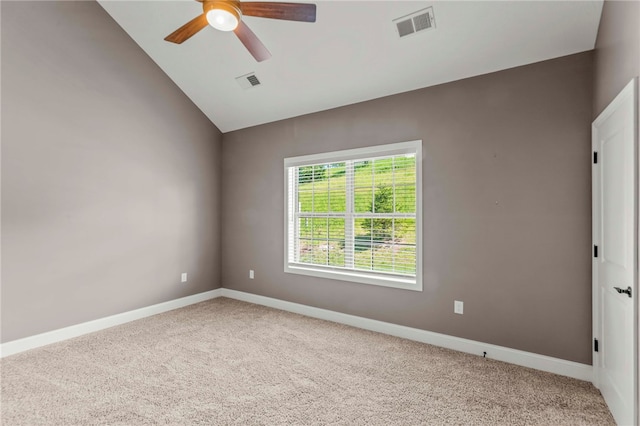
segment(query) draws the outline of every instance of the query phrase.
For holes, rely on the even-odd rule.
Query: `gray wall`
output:
[[[640,1],[605,1],[598,33],[595,49],[593,118],[595,118],[615,97],[632,78],[640,75]]]
[[[592,52],[588,52],[225,134],[222,151],[222,248],[222,281],[225,287],[375,319],[590,364],[591,310],[590,128],[592,109]],[[283,273],[283,161],[285,157],[410,140],[423,139],[424,289],[422,293]],[[453,314],[454,299],[465,301],[464,316]],[[255,280],[248,279],[248,269],[256,270]]]
[[[2,341],[3,342],[220,287],[219,223],[221,134],[96,2],[2,2],[2,132]],[[180,285],[180,272],[189,272],[189,282]]]

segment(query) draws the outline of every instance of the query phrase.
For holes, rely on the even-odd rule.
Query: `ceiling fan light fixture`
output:
[[[213,4],[207,8],[206,17],[208,23],[215,28],[222,31],[232,31],[236,29],[241,19],[241,10],[228,2],[212,2]]]
[[[269,59],[272,55],[260,40],[242,20],[243,15],[261,18],[265,18],[304,22],[316,22],[316,5],[309,3],[299,3],[260,1],[220,0],[197,0],[202,3],[203,13],[197,16],[167,36],[164,40],[176,44],[181,44],[208,26],[224,31],[233,31],[239,40],[254,58],[258,62]]]

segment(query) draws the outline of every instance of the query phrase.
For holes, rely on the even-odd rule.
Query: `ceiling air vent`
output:
[[[245,75],[234,78],[243,89],[249,89],[256,86],[260,85],[261,83],[257,76],[253,73],[250,73]]]
[[[429,8],[422,9],[411,14],[393,20],[393,23],[396,25],[399,37],[403,37],[420,32],[433,29],[435,28],[435,18],[434,16],[433,7],[427,7]]]

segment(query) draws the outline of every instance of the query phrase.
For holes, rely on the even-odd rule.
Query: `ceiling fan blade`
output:
[[[261,62],[271,57],[271,53],[267,49],[253,32],[242,20],[234,31],[234,32],[241,42],[258,62]]]
[[[293,21],[312,22],[316,21],[316,4],[298,3],[270,2],[242,2],[241,7],[243,15],[275,19],[289,20]]]
[[[164,40],[178,44],[180,44],[187,40],[208,25],[205,14],[202,14],[187,23],[166,37]]]

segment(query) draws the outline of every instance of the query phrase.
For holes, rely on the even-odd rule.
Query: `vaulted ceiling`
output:
[[[230,131],[496,71],[593,49],[602,8],[602,1],[340,1],[317,1],[317,22],[308,23],[249,17],[242,18],[271,52],[272,58],[257,63],[232,32],[222,32],[208,26],[181,45],[165,42],[163,38],[202,12],[202,4],[193,0],[169,1],[150,0],[140,1],[98,0],[101,5],[222,132]],[[401,38],[394,20],[428,7],[433,7],[435,27]],[[234,79],[254,72],[261,85],[245,89]]]

